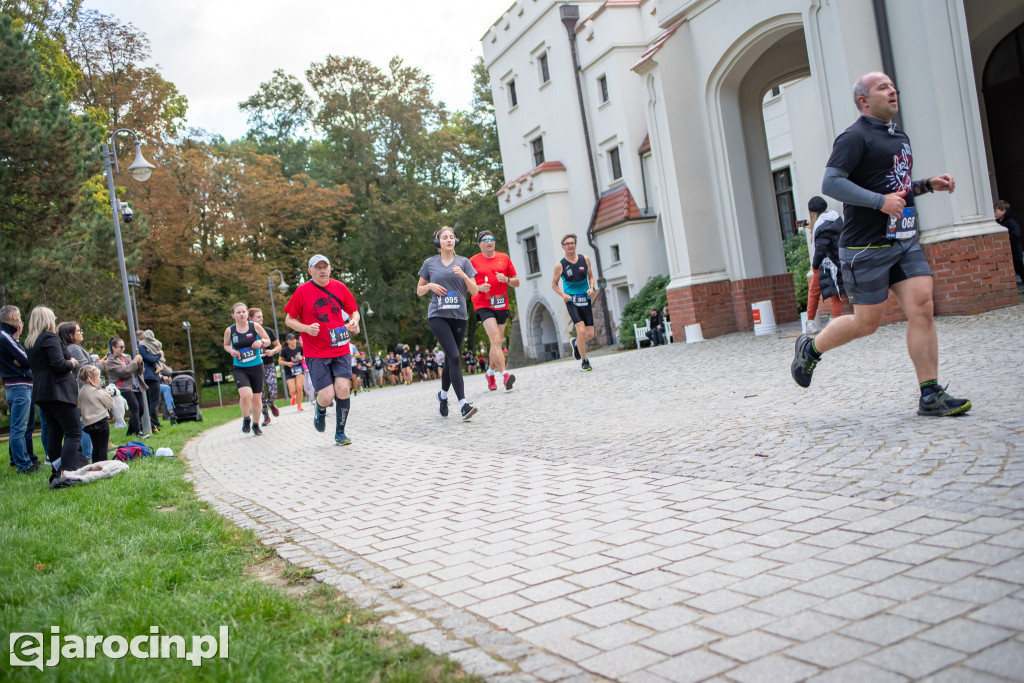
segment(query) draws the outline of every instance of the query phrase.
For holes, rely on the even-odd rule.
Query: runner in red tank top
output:
[[[515,376],[507,371],[503,349],[504,332],[509,313],[509,288],[518,287],[520,283],[513,265],[508,255],[496,251],[495,237],[491,231],[485,230],[478,234],[479,254],[473,256],[470,260],[476,270],[476,281],[479,291],[472,299],[478,320],[482,323],[490,341],[489,358],[489,365],[486,375],[488,387],[492,391],[497,389],[495,375],[496,371],[501,373],[506,390],[511,390],[515,381]]]

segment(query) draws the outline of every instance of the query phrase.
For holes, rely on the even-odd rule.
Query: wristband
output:
[[[930,177],[924,180],[924,186],[927,192],[932,193],[934,192],[934,188],[932,186],[930,182],[931,178]]]

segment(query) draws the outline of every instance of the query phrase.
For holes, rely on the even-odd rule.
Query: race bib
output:
[[[303,374],[303,369],[300,367],[296,367],[291,369],[294,376],[298,376]]]
[[[444,296],[438,296],[438,310],[457,310],[461,309],[461,298],[458,292],[450,290],[448,290]]]
[[[247,362],[257,358],[260,356],[259,349],[250,348],[240,349],[239,352],[240,353],[239,360],[242,362]]]
[[[337,347],[342,346],[348,343],[350,338],[350,334],[346,327],[340,326],[329,330],[330,343],[332,347]]]
[[[507,308],[507,301],[505,296],[490,296],[490,308],[498,310]]]
[[[886,236],[887,239],[897,239],[901,240],[910,238],[915,236],[917,232],[916,223],[917,218],[915,207],[910,206],[904,208],[901,218],[890,216]]]
[[[581,295],[572,295],[571,303],[577,307],[585,307],[590,305],[589,297],[585,294]]]

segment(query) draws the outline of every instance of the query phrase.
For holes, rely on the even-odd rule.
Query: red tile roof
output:
[[[500,187],[495,195],[500,195],[511,187],[527,179],[540,173],[552,171],[565,171],[566,169],[562,163],[557,161],[545,161],[536,167],[516,178],[510,180]]]
[[[648,0],[606,0],[599,8],[578,23],[575,32],[577,33],[581,32],[586,24],[590,21],[594,19],[604,11],[607,7],[636,7],[641,5]]]
[[[624,186],[620,189],[605,195],[600,198],[593,228],[594,232],[631,220],[644,218],[628,188]]]
[[[671,28],[667,30],[655,39],[650,48],[641,55],[640,59],[630,68],[634,71],[647,62],[652,59],[655,54],[659,51],[664,44],[678,29],[682,24],[686,22],[686,18],[683,18]]]

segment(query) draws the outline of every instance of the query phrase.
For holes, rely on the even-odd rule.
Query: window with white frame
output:
[[[604,103],[609,101],[609,94],[607,76],[603,75],[597,78],[598,91],[600,102]]]
[[[544,84],[550,81],[550,74],[548,57],[546,52],[539,54],[538,61],[538,66],[540,79],[540,83]]]
[[[540,166],[545,160],[543,142],[542,136],[539,136],[530,141],[531,151],[533,158],[534,166]]]
[[[506,89],[508,94],[509,104],[509,110],[518,106],[518,99],[515,79],[513,78],[506,82]]]
[[[622,173],[620,155],[618,147],[614,147],[608,153],[609,157],[611,176],[613,180],[617,180],[622,177]]]
[[[523,242],[528,272],[531,275],[540,273],[540,268],[536,234],[524,237]]]

